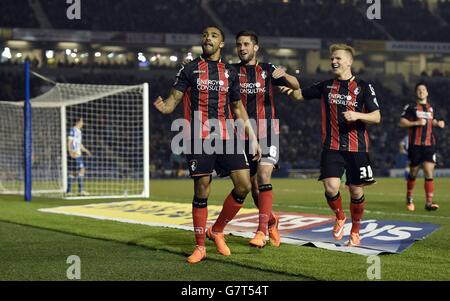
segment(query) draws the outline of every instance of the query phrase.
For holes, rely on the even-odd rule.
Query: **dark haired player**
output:
[[[433,127],[445,128],[445,121],[436,119],[436,114],[432,107],[428,101],[428,90],[426,84],[422,83],[418,83],[415,88],[416,102],[406,105],[400,119],[399,126],[403,128],[408,128],[409,134],[409,140],[408,157],[410,161],[410,172],[407,181],[407,187],[406,206],[409,211],[414,211],[415,207],[413,201],[413,191],[417,175],[421,165],[424,171],[425,181],[424,186],[426,197],[425,210],[432,211],[439,209],[439,204],[433,203],[434,187],[433,175],[436,163],[436,141],[433,132]]]
[[[159,96],[154,103],[155,107],[164,114],[171,114],[177,105],[183,100],[185,117],[191,125],[190,138],[194,144],[211,140],[213,136],[220,137],[221,144],[235,136],[225,125],[232,112],[237,119],[245,123],[246,132],[254,143],[253,147],[255,156],[253,160],[259,160],[260,152],[256,137],[250,125],[247,113],[240,99],[239,82],[235,69],[220,60],[221,50],[224,46],[224,34],[217,26],[206,27],[203,32],[202,45],[203,52],[202,56],[184,65],[179,72],[175,83],[168,98],[164,100]],[[190,263],[197,263],[206,258],[205,239],[206,235],[215,242],[218,252],[225,256],[229,256],[231,252],[226,244],[223,231],[227,223],[233,219],[242,206],[245,199],[251,188],[248,161],[242,148],[242,152],[224,153],[215,152],[210,155],[203,150],[199,153],[195,152],[186,154],[187,161],[191,177],[194,179],[193,220],[195,236],[197,244],[192,255],[186,260]],[[233,182],[234,188],[224,201],[223,208],[214,225],[206,230],[207,219],[208,215],[207,202],[211,187],[211,175],[216,165],[231,172],[230,176]],[[219,120],[219,128],[211,126],[212,120]],[[195,132],[195,123],[200,124],[200,133]]]
[[[253,246],[263,248],[266,243],[266,236],[268,231],[271,245],[279,247],[280,243],[280,236],[278,232],[279,218],[272,211],[273,197],[271,179],[273,170],[277,165],[279,157],[279,126],[275,115],[274,86],[285,86],[295,90],[300,88],[297,78],[286,73],[284,69],[278,68],[271,64],[257,61],[257,54],[260,46],[257,34],[252,31],[241,31],[236,36],[236,50],[241,61],[239,64],[234,65],[238,72],[240,84],[241,99],[248,113],[250,119],[254,121],[255,131],[262,149],[262,157],[260,161],[250,161],[250,171],[252,186],[252,195],[255,203],[259,210],[259,224],[255,236],[249,243]],[[247,155],[250,155],[247,146]]]

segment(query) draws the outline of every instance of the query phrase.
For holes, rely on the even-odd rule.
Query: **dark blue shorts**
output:
[[[81,169],[85,168],[84,162],[82,156],[81,156],[74,159],[71,157],[68,158],[68,168],[69,172],[76,172],[80,170]]]

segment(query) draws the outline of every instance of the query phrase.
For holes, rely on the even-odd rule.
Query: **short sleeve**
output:
[[[71,128],[69,132],[68,138],[72,138],[72,140],[75,136],[75,132],[74,128]]]
[[[173,88],[179,91],[184,93],[190,85],[189,72],[188,72],[190,65],[191,64],[186,64],[188,65],[182,65],[176,76],[176,79],[173,85]]]
[[[364,98],[363,100],[366,108],[368,112],[372,112],[380,109],[376,93],[374,87],[373,88],[372,84],[366,84],[364,96]]]
[[[416,113],[414,107],[411,105],[409,104],[405,106],[401,115],[402,118],[405,118],[409,120],[414,120],[416,117]]]

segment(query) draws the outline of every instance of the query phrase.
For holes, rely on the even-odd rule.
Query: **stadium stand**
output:
[[[46,1],[41,1],[55,29],[69,29],[103,31],[123,31],[146,32],[181,33],[196,33],[202,30],[205,25],[213,23],[203,11],[200,5],[201,0],[174,0],[166,1],[162,0],[150,1],[141,0],[119,1],[98,0],[89,2],[90,10],[83,10],[84,14],[80,21],[72,22],[66,18],[65,12],[67,8],[65,1],[51,0]],[[102,10],[102,15],[97,13]],[[147,16],[142,19],[142,15]]]
[[[40,26],[27,0],[3,0],[1,3],[1,10],[0,27],[23,28],[35,28]]]
[[[450,2],[439,2],[435,15],[428,9],[424,1],[416,0],[403,1],[403,6],[395,6],[389,1],[383,2],[382,20],[367,20],[366,13],[367,6],[366,1],[327,1],[326,5],[318,6],[321,0],[286,1],[238,0],[225,1],[217,0],[204,1],[232,33],[245,28],[252,28],[258,23],[257,31],[266,36],[274,36],[348,39],[382,39],[387,40],[391,37],[397,40],[443,41],[450,31]],[[162,0],[150,1],[140,0],[118,1],[99,0],[88,2],[89,8],[84,10],[81,20],[70,21],[66,16],[67,5],[64,1],[46,0],[40,2],[52,27],[56,29],[73,29],[80,30],[146,32],[163,33],[196,33],[208,24],[214,24],[213,20],[201,5],[202,0]],[[2,5],[3,16],[0,22],[0,27],[26,27],[32,28],[40,27],[27,0],[3,0]],[[184,14],[174,14],[175,10]],[[139,18],[144,13],[147,18]],[[291,13],[295,11],[295,18]]]

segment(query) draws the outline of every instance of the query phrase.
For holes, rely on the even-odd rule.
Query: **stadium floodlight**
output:
[[[60,197],[66,194],[68,183],[68,164],[67,139],[69,131],[73,127],[76,118],[83,117],[82,142],[92,153],[92,157],[83,156],[86,171],[84,186],[88,196],[78,196],[77,180],[72,183],[74,195],[65,197],[73,199],[82,198],[104,198],[149,197],[149,113],[148,84],[130,86],[120,85],[98,85],[57,83],[49,91],[31,100],[32,116],[32,155],[30,156],[32,165],[32,195]],[[23,194],[25,177],[24,172],[24,132],[24,102],[0,102],[0,194]]]
[[[174,55],[171,55],[173,56],[169,56],[171,57],[169,58],[171,62],[177,62],[178,61],[178,57]]]
[[[101,52],[95,52],[95,57],[101,57]]]
[[[138,55],[138,61],[145,63],[147,60],[147,59],[142,52],[139,52]]]
[[[11,59],[12,57],[11,52],[9,47],[5,47],[2,53],[2,57],[3,57],[7,59]]]
[[[54,51],[52,50],[47,50],[45,54],[46,54],[46,58],[49,59],[55,58],[54,57]]]

